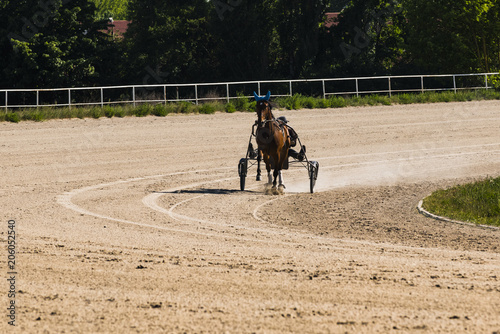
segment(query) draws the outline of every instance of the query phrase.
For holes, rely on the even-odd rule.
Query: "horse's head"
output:
[[[256,110],[258,118],[259,126],[263,121],[268,120],[272,120],[274,117],[272,113],[272,107],[269,101],[269,99],[271,94],[269,91],[265,97],[259,97],[254,91],[254,96],[256,100]]]

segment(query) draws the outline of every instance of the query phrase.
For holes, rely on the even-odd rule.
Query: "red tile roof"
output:
[[[114,20],[111,24],[107,30],[107,34],[108,33],[114,37],[117,37],[122,38],[125,32],[127,31],[130,21],[124,20]]]
[[[126,20],[114,20],[110,26],[107,30],[108,33],[114,37],[117,37],[122,38],[126,31],[127,31],[130,21]],[[340,13],[336,12],[331,12],[329,13],[325,13],[326,16],[325,25],[328,28],[338,24],[336,20]]]
[[[338,12],[332,12],[328,13],[325,13],[326,16],[325,25],[328,29],[329,28],[338,24],[337,17],[341,14]]]

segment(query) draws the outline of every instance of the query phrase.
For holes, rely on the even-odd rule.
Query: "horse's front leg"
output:
[[[273,190],[273,194],[277,195],[284,194],[285,190],[285,187],[283,183],[283,178],[281,170],[276,170],[274,171]],[[279,182],[278,187],[276,187],[277,181],[278,180]]]
[[[271,173],[271,170],[269,169],[267,174],[268,178],[268,184],[273,184],[274,187],[276,183],[276,182],[277,181],[273,180],[273,177]]]
[[[277,170],[275,169],[273,174],[274,178],[273,179],[273,188],[276,188],[277,182],[278,179],[279,181],[279,186],[282,186],[282,179],[281,170]]]
[[[279,180],[279,187],[285,188],[283,180],[282,172],[280,169],[278,174]]]

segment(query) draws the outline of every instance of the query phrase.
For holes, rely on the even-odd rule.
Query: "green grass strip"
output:
[[[52,119],[79,118],[124,117],[129,116],[143,117],[150,115],[162,117],[172,113],[183,114],[195,113],[200,114],[212,114],[216,112],[224,112],[231,113],[237,111],[255,111],[255,101],[244,97],[240,93],[238,98],[233,99],[228,103],[218,101],[203,103],[196,105],[190,102],[182,102],[162,104],[139,104],[135,106],[129,105],[111,105],[88,107],[48,107],[17,109],[0,111],[0,121],[5,121],[17,123],[21,121],[40,121]],[[290,110],[295,109],[311,109],[338,108],[385,105],[420,104],[429,103],[474,101],[489,100],[500,100],[500,90],[484,90],[462,91],[455,93],[451,91],[443,92],[408,93],[389,96],[385,95],[344,96],[331,96],[325,99],[320,97],[314,97],[297,94],[290,97],[281,97],[271,100],[277,108]]]
[[[435,192],[430,196],[424,199],[423,204],[424,209],[436,215],[462,221],[485,225],[497,226],[500,227],[500,177],[496,178],[490,178],[470,184],[459,185],[446,190],[440,190]]]

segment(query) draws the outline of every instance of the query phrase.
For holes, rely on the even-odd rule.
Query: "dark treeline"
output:
[[[38,88],[125,84],[143,84],[330,77],[395,74],[456,73],[491,72],[500,70],[500,4],[498,0],[392,0],[388,1],[374,0],[331,1],[319,0],[129,0],[127,17],[131,22],[124,38],[111,37],[106,31],[109,24],[97,10],[94,0],[2,0],[0,4],[0,88]],[[328,25],[325,14],[331,7],[343,9],[334,25]]]

